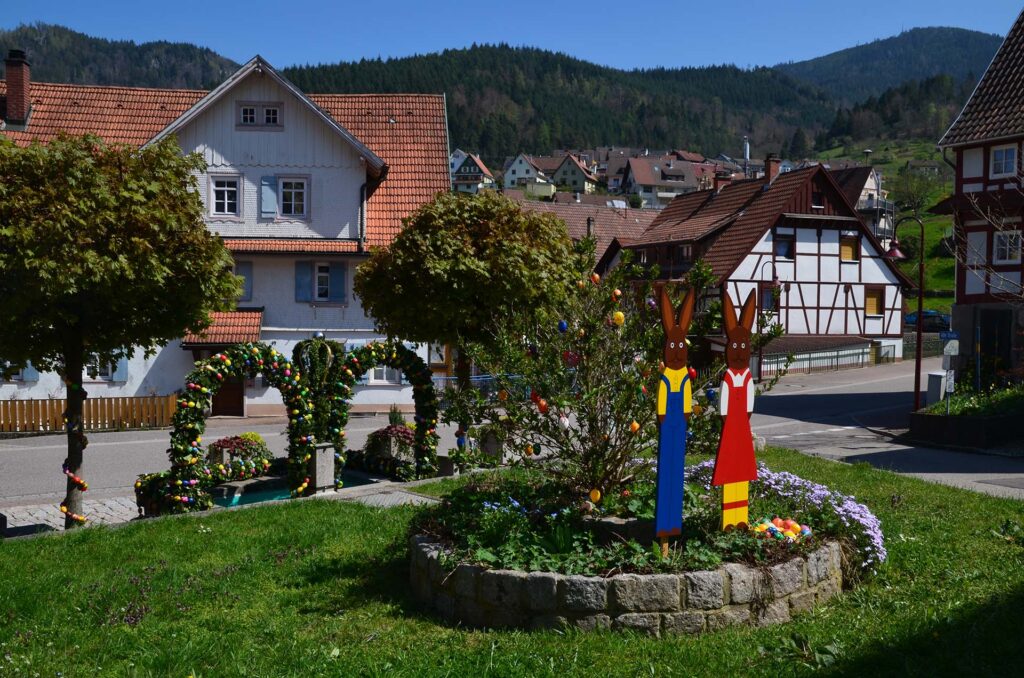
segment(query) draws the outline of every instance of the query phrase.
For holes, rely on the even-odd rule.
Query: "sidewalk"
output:
[[[332,491],[326,491],[305,499],[323,499],[355,502],[376,507],[389,507],[411,504],[418,505],[434,503],[436,499],[410,491],[417,486],[437,479],[402,482],[380,479],[368,484]],[[0,510],[0,537],[17,537],[63,530],[64,518],[56,503],[19,506]],[[96,500],[84,500],[83,505],[84,514],[89,518],[89,525],[113,525],[122,524],[140,518],[134,495]],[[239,510],[266,505],[280,501],[291,501],[291,498],[244,505],[230,508],[216,507],[210,511]]]

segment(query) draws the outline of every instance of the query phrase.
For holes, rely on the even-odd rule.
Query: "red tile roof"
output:
[[[402,227],[401,220],[440,192],[450,190],[446,113],[444,95],[400,94],[327,94],[309,95],[310,99],[390,165],[387,177],[368,197],[366,222],[367,245],[386,245]],[[32,111],[27,132],[4,130],[5,135],[24,146],[34,140],[48,142],[64,131],[73,134],[94,133],[109,142],[142,146],[206,95],[205,91],[74,85],[33,82],[31,86]],[[6,102],[6,81],[0,80],[0,94]]]
[[[357,242],[353,240],[311,239],[289,239],[277,238],[273,239],[253,238],[226,238],[223,243],[232,252],[238,254],[282,254],[305,253],[323,254],[354,253],[358,251]]]
[[[569,153],[566,158],[559,166],[559,167],[566,162],[570,162],[576,166],[583,174],[586,179],[592,181],[593,183],[597,183],[597,177],[585,166],[584,166],[576,155]]]
[[[198,334],[188,333],[182,342],[182,347],[199,346],[226,345],[258,341],[260,337],[263,313],[262,309],[225,312],[211,312],[212,324],[205,330]]]
[[[1024,135],[1024,12],[1021,12],[961,113],[946,132],[938,144],[942,147],[957,146],[977,142]]]
[[[562,204],[522,199],[521,204],[524,210],[554,214],[565,222],[570,236],[576,241],[585,237],[587,232],[587,218],[593,219],[593,231],[596,238],[596,255],[599,260],[605,250],[614,238],[631,239],[640,235],[653,221],[657,215],[656,210],[622,209],[583,204]]]

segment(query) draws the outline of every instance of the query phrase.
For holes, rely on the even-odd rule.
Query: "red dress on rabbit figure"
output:
[[[721,412],[725,419],[715,463],[712,485],[717,486],[733,483],[757,480],[757,471],[754,447],[748,413],[752,411],[754,389],[749,368],[739,372],[727,369],[723,379],[720,397]]]

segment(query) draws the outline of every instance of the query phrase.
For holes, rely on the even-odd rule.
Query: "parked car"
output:
[[[924,309],[923,314],[922,331],[944,331],[950,329],[951,315],[930,309]],[[906,327],[916,329],[917,321],[917,312],[905,313],[904,323]]]

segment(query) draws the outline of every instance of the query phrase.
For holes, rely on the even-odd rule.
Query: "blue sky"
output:
[[[807,59],[921,26],[955,26],[1004,35],[1022,8],[1019,0],[862,0],[853,3],[834,0],[738,0],[719,2],[700,0],[548,2],[502,2],[415,0],[335,0],[215,2],[130,0],[23,0],[9,1],[0,14],[0,28],[39,21],[62,24],[87,34],[113,39],[186,41],[206,46],[240,63],[258,52],[278,66],[404,56],[484,43],[502,42],[562,51],[586,60],[621,68],[694,66],[723,63],[752,66]]]

